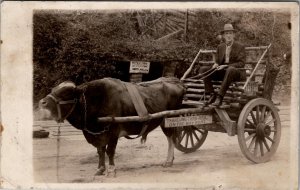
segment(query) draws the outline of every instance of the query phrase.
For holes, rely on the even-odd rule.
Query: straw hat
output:
[[[224,28],[221,32],[221,34],[222,34],[227,31],[231,31],[235,32],[235,30],[232,25],[233,24],[226,24],[225,23]]]

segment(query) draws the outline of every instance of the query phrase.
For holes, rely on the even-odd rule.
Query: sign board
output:
[[[149,73],[150,63],[151,62],[139,61],[132,61],[131,60],[130,65],[129,73],[142,73],[147,74]]]
[[[211,124],[212,122],[212,115],[196,115],[194,116],[190,116],[178,117],[166,118],[165,121],[165,126],[166,128],[177,127],[189,126],[194,125]]]

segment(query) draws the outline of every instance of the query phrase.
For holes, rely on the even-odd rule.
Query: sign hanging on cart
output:
[[[179,117],[165,118],[165,126],[166,128],[175,127],[179,127],[195,125],[212,124],[212,116],[210,115],[197,115],[193,116],[189,116]]]

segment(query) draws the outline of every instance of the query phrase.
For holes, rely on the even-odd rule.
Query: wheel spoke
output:
[[[246,142],[250,139],[254,137],[256,134],[257,133],[254,133],[250,135],[245,139]]]
[[[269,153],[270,149],[270,148],[266,141],[265,137],[263,140],[263,142],[265,146]]]
[[[184,130],[182,134],[181,132],[180,138],[178,142],[181,143],[181,142],[186,134],[186,132]]]
[[[252,122],[247,118],[246,120],[246,124],[247,122],[252,126],[254,127],[252,128],[255,128],[255,124]]]
[[[186,133],[186,137],[185,146],[187,149],[188,145],[189,133]]]
[[[247,132],[255,132],[257,130],[255,129],[249,128],[245,128],[244,131]]]
[[[196,138],[199,143],[200,141],[200,140],[195,131],[192,131],[193,134]]]
[[[271,123],[275,121],[275,119],[273,119],[269,121],[264,125],[269,125]]]
[[[194,147],[194,144],[192,132],[191,134],[190,132],[190,136],[192,147]]]
[[[194,128],[203,135],[204,133],[204,132],[197,128]]]
[[[271,138],[268,136],[265,137],[273,143],[275,143],[275,141]]]
[[[266,106],[263,106],[261,114],[260,121],[264,121],[265,116]]]
[[[271,114],[271,110],[270,110],[265,117],[263,122],[265,123]]]
[[[262,141],[259,141],[260,147],[261,156],[264,156],[263,145]]]
[[[251,150],[254,144],[255,141],[256,143],[256,136],[254,136],[251,141],[248,147],[249,150]]]
[[[256,119],[252,111],[250,113],[253,121],[256,126],[257,123]]]
[[[260,110],[259,106],[260,105],[256,106],[256,120],[258,124],[260,121],[260,115],[259,114]]]
[[[258,155],[257,154],[258,146],[258,138],[256,138],[255,141],[254,156]]]
[[[269,131],[273,132],[277,132],[277,130],[276,129],[272,129]]]

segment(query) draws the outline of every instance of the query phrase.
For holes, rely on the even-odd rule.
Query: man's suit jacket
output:
[[[244,45],[234,41],[232,45],[231,50],[229,57],[229,63],[225,63],[226,44],[224,43],[220,44],[217,48],[216,59],[216,63],[220,65],[222,65],[226,64],[230,66],[232,66],[236,68],[243,68],[245,65],[246,58],[245,49]]]

